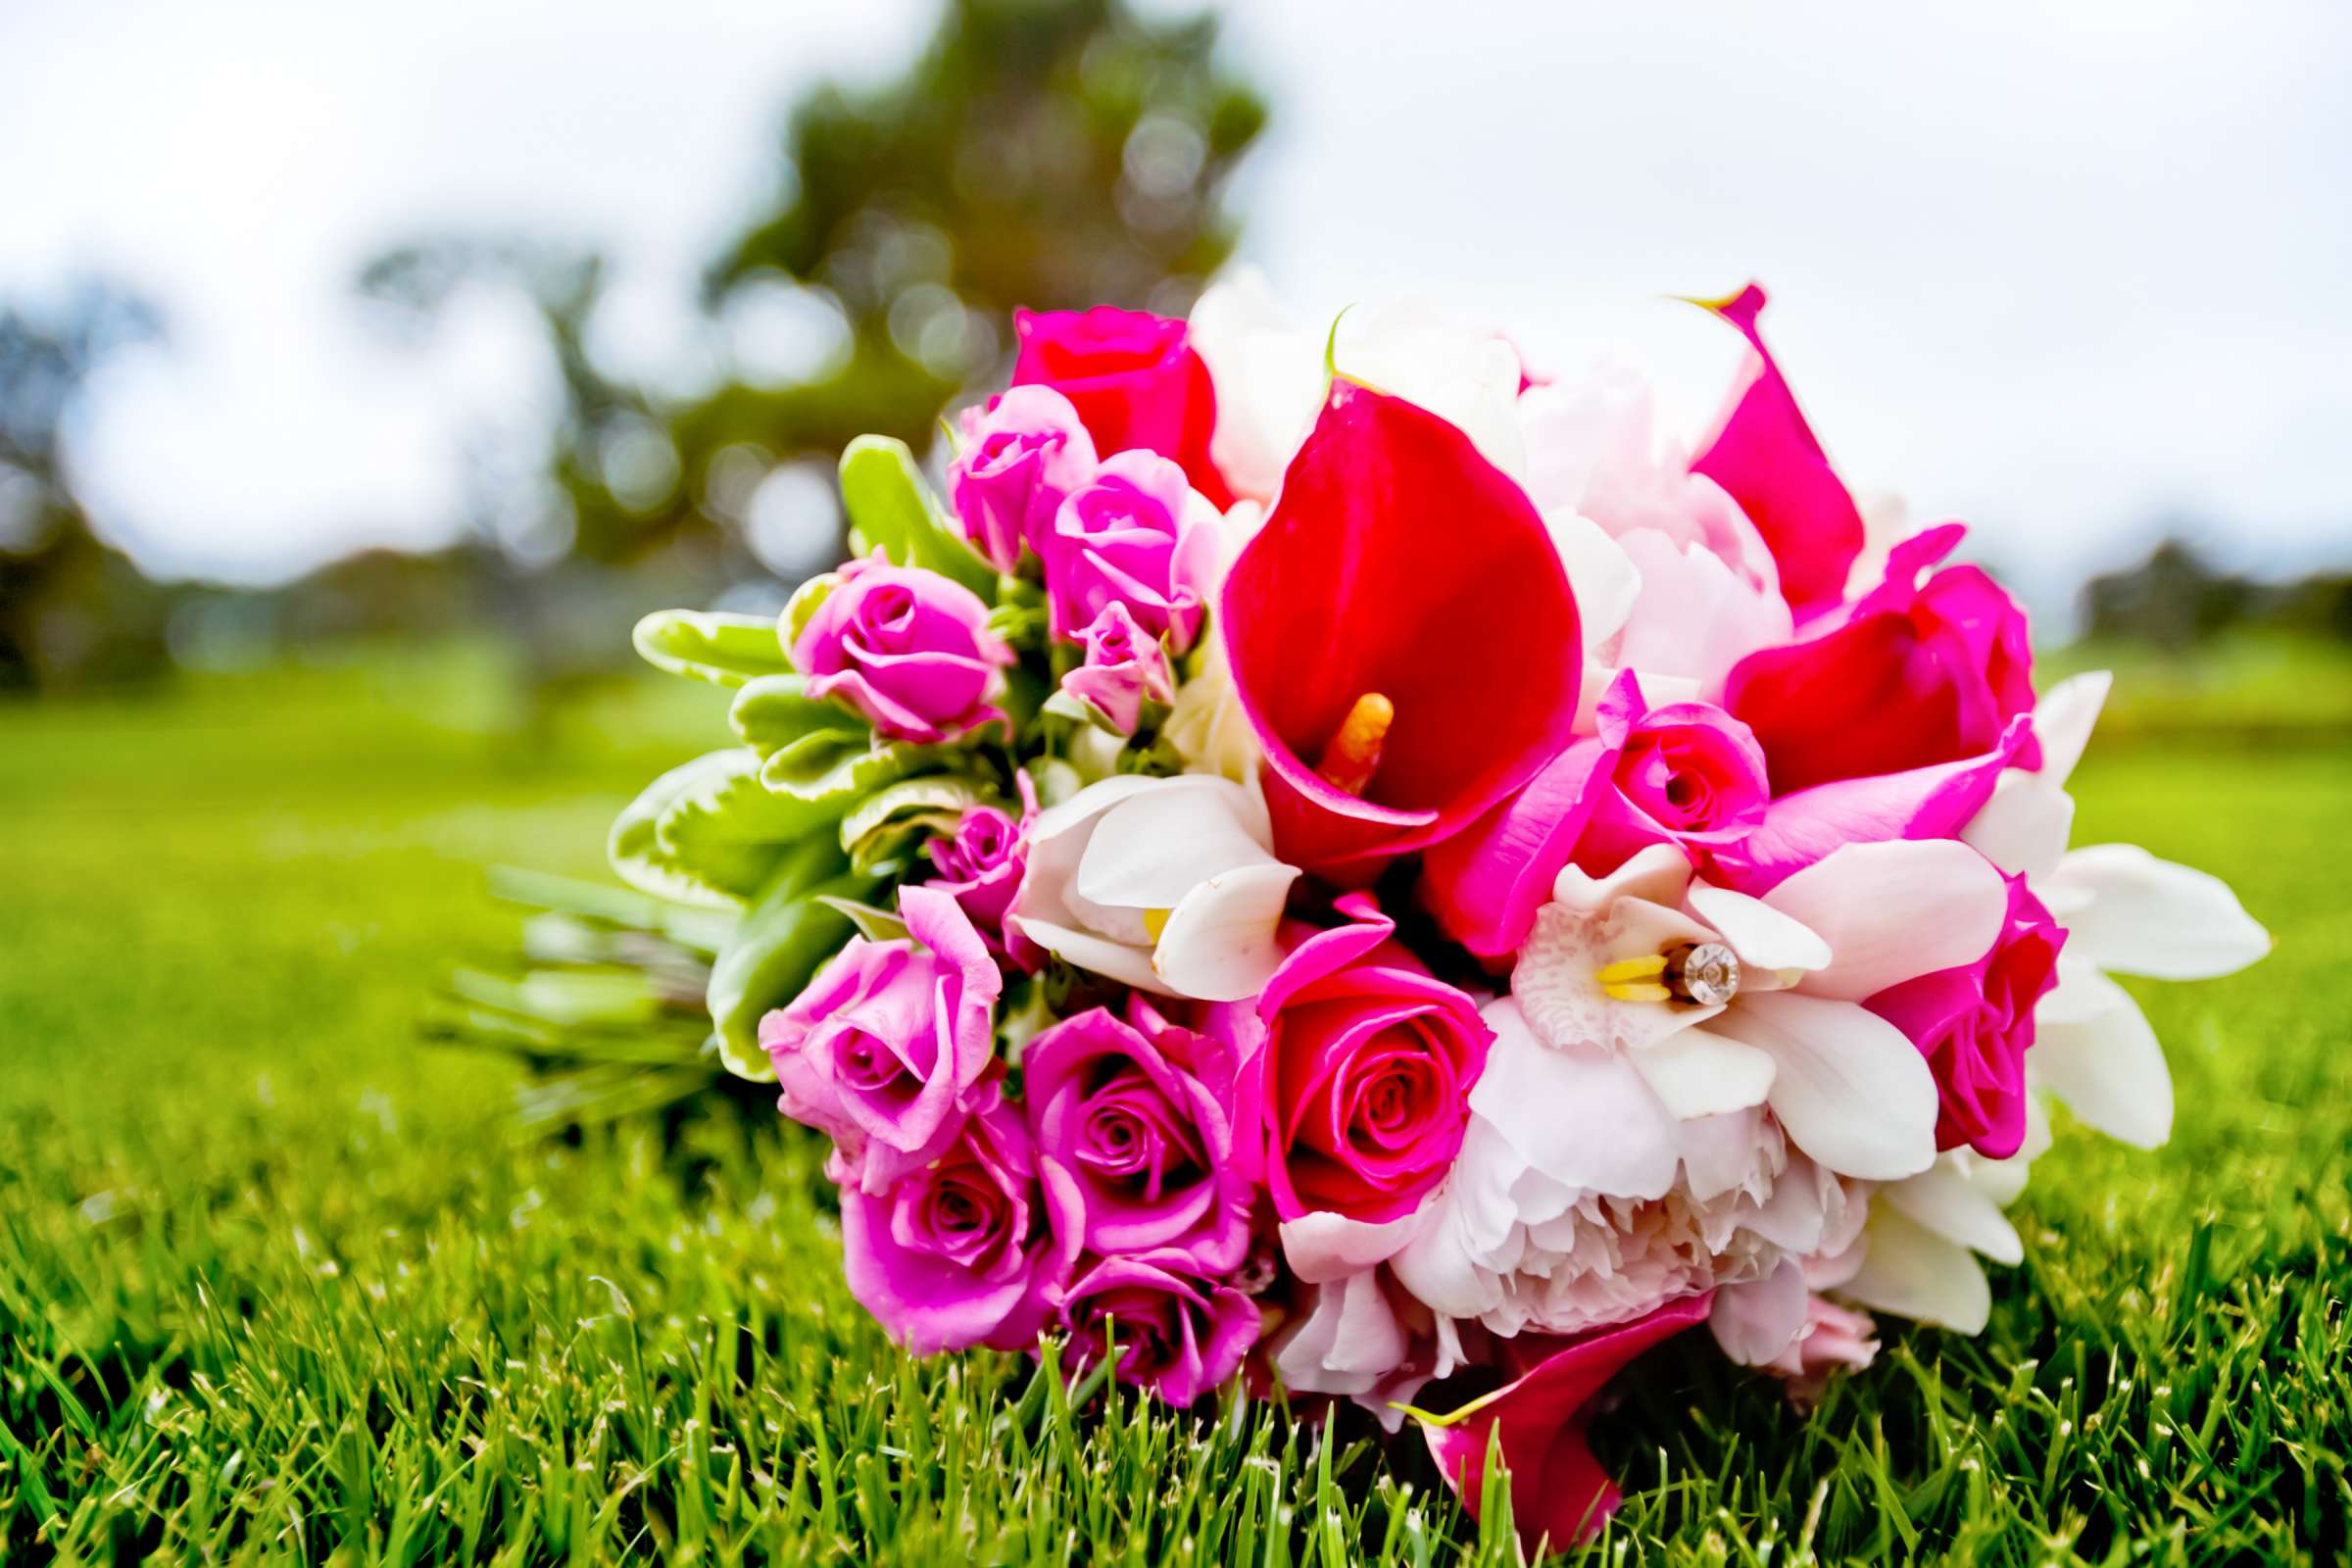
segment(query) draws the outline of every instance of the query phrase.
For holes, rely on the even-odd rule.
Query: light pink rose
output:
[[[1164,704],[1174,703],[1175,686],[1167,656],[1158,638],[1144,631],[1125,603],[1107,604],[1084,632],[1085,663],[1062,677],[1061,689],[1100,711],[1122,734],[1133,734],[1141,720],[1142,704],[1148,699]]]
[[[848,1188],[841,1194],[844,1269],[852,1294],[901,1345],[921,1353],[978,1346],[1010,1350],[1032,1347],[1076,1254],[1075,1198],[1054,1173],[1040,1171],[1018,1109],[1004,1101],[998,1079],[980,1083],[956,1138],[934,1159],[907,1171],[880,1195]]]
[[[782,1112],[832,1136],[838,1149],[835,1178],[876,1194],[939,1154],[956,1138],[966,1114],[965,1098],[994,1056],[994,1008],[1003,983],[996,963],[954,897],[932,888],[906,887],[898,898],[909,936],[884,942],[854,936],[791,1004],[762,1017],[758,1035],[776,1071]]]
[[[1098,461],[1094,443],[1068,400],[1048,386],[1015,386],[979,407],[964,410],[960,417],[962,443],[949,467],[950,498],[964,532],[976,548],[1003,572],[1015,569],[1025,547],[1034,550],[1064,497],[1092,477]]]
[[[1184,471],[1169,460],[1141,450],[1120,453],[1103,461],[1094,478],[1065,497],[1038,550],[1044,564],[1051,635],[1073,643],[1111,604],[1123,604],[1146,636],[1164,637],[1179,651],[1190,646],[1202,621],[1205,589],[1215,570],[1218,550],[1213,508],[1188,485]]]
[[[865,717],[881,736],[927,745],[957,739],[984,723],[1004,718],[991,699],[1013,654],[986,625],[988,609],[972,591],[926,568],[894,566],[879,557],[848,563],[793,641],[790,655],[811,697],[839,697]]]

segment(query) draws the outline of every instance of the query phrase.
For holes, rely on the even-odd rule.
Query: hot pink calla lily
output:
[[[1576,603],[1536,508],[1455,426],[1403,400],[1340,378],[1286,476],[1276,509],[1231,568],[1223,594],[1221,622],[1240,699],[1265,750],[1264,786],[1281,858],[1343,883],[1367,882],[1390,858],[1446,839],[1530,779],[1570,742],[1583,659]],[[1316,769],[1352,708],[1370,693],[1387,698],[1395,712],[1368,782],[1357,794],[1326,780]]]
[[[1759,362],[1753,378],[1742,390],[1715,436],[1691,465],[1692,471],[1713,479],[1738,502],[1764,539],[1778,567],[1782,590],[1799,620],[1836,607],[1841,601],[1850,569],[1866,539],[1863,519],[1849,492],[1834,471],[1760,334],[1758,321],[1767,298],[1763,288],[1751,283],[1727,301],[1701,303],[1746,337]]]
[[[1501,1455],[1507,1468],[1514,1520],[1522,1544],[1531,1549],[1544,1537],[1556,1548],[1590,1539],[1621,1501],[1621,1494],[1592,1452],[1587,1441],[1588,1405],[1608,1380],[1640,1353],[1708,1317],[1712,1292],[1666,1304],[1635,1322],[1563,1342],[1514,1381],[1441,1425],[1425,1420],[1421,1429],[1433,1456],[1473,1516],[1479,1508],[1491,1434],[1498,1431]]]

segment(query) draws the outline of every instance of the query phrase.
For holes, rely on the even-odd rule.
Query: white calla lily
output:
[[[1073,964],[1145,991],[1220,1002],[1239,1001],[1258,993],[1281,959],[1276,933],[1297,869],[1275,859],[1263,802],[1245,787],[1221,777],[1195,774],[1166,779],[1122,774],[1092,785],[1039,816],[1031,831],[1028,867],[1008,919],[1032,941]]]

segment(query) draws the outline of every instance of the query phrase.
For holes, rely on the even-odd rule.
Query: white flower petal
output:
[[[2034,1077],[2065,1102],[2081,1120],[2116,1139],[2140,1148],[2156,1148],[2168,1139],[2175,1110],[2170,1071],[2154,1034],[2136,1003],[2114,981],[2092,971],[2071,974],[2036,1011],[2036,1038],[2026,1059]],[[2064,993],[2067,1004],[2057,1017],[2045,1008]]]
[[[1008,918],[1029,939],[1077,967],[1159,996],[1176,995],[1153,971],[1149,951],[1055,922],[1016,913]]]
[[[1832,963],[1802,980],[1801,991],[1810,996],[1858,1001],[1908,979],[1978,960],[1992,947],[2007,914],[2007,889],[1994,865],[1970,847],[1946,839],[1847,844],[1788,878],[1764,897],[1766,903],[1819,934],[1831,948]]]
[[[1570,863],[1556,877],[1552,892],[1553,901],[1589,914],[1604,914],[1620,898],[1638,898],[1651,903],[1669,906],[1679,905],[1693,873],[1690,861],[1682,850],[1669,842],[1644,846],[1605,877],[1595,878]]]
[[[1286,1262],[1298,1278],[1308,1283],[1324,1283],[1361,1273],[1392,1257],[1418,1234],[1433,1206],[1426,1200],[1418,1209],[1396,1220],[1375,1224],[1325,1211],[1313,1211],[1280,1224],[1279,1232]]]
[[[2159,859],[2135,845],[2110,844],[2077,849],[2066,856],[2049,881],[2054,898],[2075,906],[2067,950],[2107,969],[2167,979],[2203,979],[2229,974],[2266,956],[2271,945],[2267,932],[2245,910],[2227,884],[2205,872]]]
[[[1250,267],[1231,271],[1201,293],[1188,322],[1188,342],[1201,355],[1215,391],[1216,418],[1209,457],[1237,493],[1262,500],[1272,498],[1291,460],[1314,419],[1324,389],[1323,333],[1302,325],[1275,298],[1261,273]]]
[[[1621,546],[1594,522],[1572,512],[1552,511],[1543,517],[1566,571],[1580,614],[1582,639],[1588,651],[1599,648],[1625,624],[1642,591],[1642,578]]]
[[[1506,998],[1489,1004],[1481,1014],[1495,1036],[1469,1102],[1474,1115],[1492,1127],[1526,1163],[1569,1189],[1598,1191],[1629,1198],[1653,1199],[1665,1193],[1673,1182],[1679,1159],[1676,1121],[1625,1054],[1591,1043],[1550,1047],[1536,1038],[1516,1002]]]
[[[2112,673],[2103,670],[2083,672],[2060,682],[2040,698],[2034,711],[2033,726],[2041,748],[2042,763],[2039,776],[2054,786],[2064,786],[2078,763],[2113,684]]]
[[[1229,780],[1204,774],[1147,780],[1150,787],[1115,803],[1098,821],[1077,871],[1076,888],[1083,899],[1101,906],[1171,910],[1193,889],[1210,877],[1241,866],[1279,864],[1268,852],[1263,838],[1249,831],[1249,792]]]
[[[1338,321],[1333,338],[1334,362],[1340,374],[1409,401],[1452,424],[1470,438],[1487,461],[1517,481],[1526,474],[1526,456],[1516,409],[1521,371],[1518,356],[1506,341],[1492,332],[1458,326],[1425,304],[1407,301],[1348,310]]]
[[[1168,988],[1179,994],[1210,1002],[1239,1002],[1259,993],[1284,956],[1276,936],[1291,886],[1300,874],[1297,868],[1279,863],[1240,866],[1211,877],[1185,894],[1168,918],[1152,956],[1152,967]]]
[[[1793,994],[1771,993],[1743,997],[1712,1024],[1714,1030],[1770,1054],[1778,1066],[1767,1101],[1791,1142],[1831,1171],[1870,1180],[1894,1180],[1927,1169],[1935,1160],[1938,1099],[1934,1077],[1924,1058],[1899,1030],[1855,1004]]]
[[[1666,1109],[1679,1120],[1690,1120],[1764,1104],[1776,1074],[1774,1058],[1762,1052],[1703,1028],[1693,1026],[1625,1054]]]
[[[1770,971],[1815,971],[1829,966],[1835,959],[1831,946],[1809,927],[1761,900],[1707,884],[1692,883],[1686,897],[1689,907],[1721,934],[1746,968]]]
[[[1961,833],[1960,838],[2005,872],[2024,875],[2036,884],[2056,869],[2070,840],[2075,811],[2073,798],[2044,775],[2006,768],[1998,777],[1993,794]]]
[[[1984,1272],[1969,1250],[1922,1228],[1889,1205],[1873,1204],[1861,1265],[1838,1294],[1866,1307],[1973,1335],[1983,1331],[1989,1316],[1990,1291]]]
[[[1718,1288],[1710,1308],[1709,1329],[1729,1359],[1742,1365],[1761,1366],[1774,1360],[1795,1343],[1806,1327],[1809,1294],[1801,1268],[1795,1259],[1784,1259],[1772,1273],[1761,1279],[1739,1282]]]
[[[1944,1154],[1928,1171],[1879,1190],[1873,1200],[1888,1202],[1924,1228],[2006,1265],[2023,1261],[2023,1243],[1993,1197],[1975,1183],[1964,1156],[1956,1152]]]

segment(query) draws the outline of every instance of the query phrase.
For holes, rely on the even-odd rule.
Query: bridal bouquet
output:
[[[1983,1257],[2020,1261],[2008,1206],[2046,1142],[2045,1094],[2105,1134],[2152,1146],[2173,1114],[2164,1057],[2115,972],[2192,979],[2252,961],[2268,941],[2220,882],[2121,844],[2071,849],[2068,785],[2107,685],[2080,675],[2036,698],[2025,614],[1981,568],[1949,563],[1961,525],[1910,529],[1866,514],[1832,468],[1760,336],[1761,290],[1706,305],[1751,351],[1722,418],[1690,451],[1659,436],[1640,378],[1545,379],[1504,340],[1403,310],[1350,312],[1327,332],[1296,325],[1250,280],[1210,290],[1188,322],[1110,309],[1019,316],[1012,386],[959,416],[939,495],[898,442],[861,439],[841,463],[855,558],[800,587],[777,619],[671,612],[636,631],[654,663],[731,688],[734,743],[665,774],[615,824],[612,862],[640,891],[734,914],[708,973],[715,1051],[831,1143],[848,1286],[894,1339],[918,1351],[1034,1348],[1044,1335],[1177,1406],[1220,1388],[1361,1405],[1393,1432],[1409,1420],[1471,1504],[1496,1452],[1528,1537],[1587,1534],[1617,1498],[1584,1441],[1594,1394],[1644,1347],[1702,1323],[1724,1355],[1806,1390],[1874,1356],[1874,1311],[1978,1331],[1989,1310]]]

